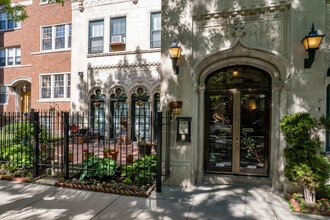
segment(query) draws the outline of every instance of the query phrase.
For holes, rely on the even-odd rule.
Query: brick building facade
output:
[[[35,0],[36,1],[17,1],[26,6],[26,10],[29,17],[20,23],[14,23],[7,20],[5,14],[0,14],[0,86],[0,108],[2,112],[28,112],[31,108],[40,109],[49,109],[49,106],[55,106],[56,110],[70,110],[70,86],[71,52],[71,2],[65,2],[64,7],[58,4],[50,4]]]

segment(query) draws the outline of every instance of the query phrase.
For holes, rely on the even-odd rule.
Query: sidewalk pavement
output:
[[[54,219],[118,219],[122,220],[131,219],[172,219],[176,220],[183,219],[190,219],[207,220],[214,219],[219,220],[226,219],[231,220],[236,219],[241,220],[245,219],[258,220],[269,220],[276,219],[291,220],[329,219],[329,217],[299,214],[291,212],[282,192],[278,192],[268,186],[234,185],[223,185],[201,184],[189,190],[184,190],[179,187],[164,186],[162,193],[153,192],[149,198],[130,197],[118,195],[64,188],[59,187],[7,181],[0,181],[0,219],[4,220],[9,219],[45,219],[49,220]]]

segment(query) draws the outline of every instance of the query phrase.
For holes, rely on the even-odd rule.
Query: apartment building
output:
[[[136,114],[149,116],[150,112],[156,112],[159,108],[160,63],[161,19],[161,0],[150,1],[112,0],[100,1],[90,0],[72,1],[72,31],[73,39],[79,38],[79,42],[73,41],[72,48],[72,61],[71,65],[72,75],[72,88],[71,107],[71,111],[84,112],[102,124],[103,120],[110,120],[112,124],[118,124],[118,115],[131,118],[134,125],[134,120],[143,120]],[[140,126],[140,129],[128,129],[129,138],[135,140],[139,134],[146,134],[145,139],[150,140],[148,126]],[[105,133],[112,138],[113,130]],[[100,107],[94,107],[95,102],[99,103]],[[98,128],[104,131],[112,128]],[[138,101],[142,105],[137,105]],[[117,119],[113,118],[117,115]]]
[[[5,13],[0,13],[0,108],[2,112],[15,112],[24,113],[29,112],[31,108],[38,109],[48,109],[52,106],[59,110],[70,110],[71,82],[71,9],[71,2],[65,2],[64,7],[58,4],[50,4],[44,0],[16,1],[26,6],[26,10],[29,17],[24,21],[16,23],[8,20]]]

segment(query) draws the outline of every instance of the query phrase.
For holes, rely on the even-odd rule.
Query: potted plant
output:
[[[83,159],[85,160],[93,156],[93,152],[92,151],[87,149],[86,147],[84,150],[83,148]]]
[[[119,150],[115,148],[105,147],[103,152],[104,154],[104,158],[108,158],[110,157],[115,161],[117,161],[118,156],[119,152]]]
[[[99,108],[101,105],[101,103],[97,101],[93,103],[94,107],[95,107]]]
[[[73,161],[73,152],[71,151],[69,151],[68,157],[68,161],[71,162]]]
[[[142,100],[138,100],[136,103],[138,107],[139,106],[140,107],[144,105],[142,104],[144,104]]]
[[[150,142],[146,142],[143,138],[141,141],[141,142],[138,143],[138,151],[140,156],[143,157],[146,155],[148,155],[148,157],[151,153],[152,144]]]
[[[133,155],[132,154],[128,154],[126,158],[126,162],[128,163],[132,163],[133,161]]]

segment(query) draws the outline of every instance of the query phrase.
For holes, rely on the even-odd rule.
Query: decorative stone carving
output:
[[[203,94],[205,92],[206,88],[205,84],[204,83],[200,83],[202,84],[199,84],[198,89],[197,89],[199,93]]]
[[[131,0],[133,4],[137,4],[138,2],[138,0]]]
[[[84,10],[84,5],[83,7],[84,1],[85,0],[79,0],[78,10],[82,13]]]
[[[232,32],[232,35],[235,35],[237,37],[242,37],[246,34],[246,30],[244,25],[242,24],[236,24]]]
[[[89,69],[90,70],[110,69],[126,68],[130,68],[147,67],[151,67],[153,66],[158,67],[162,64],[159,62],[155,62],[153,63],[136,63],[128,64],[110,65],[106,65],[90,66]]]

